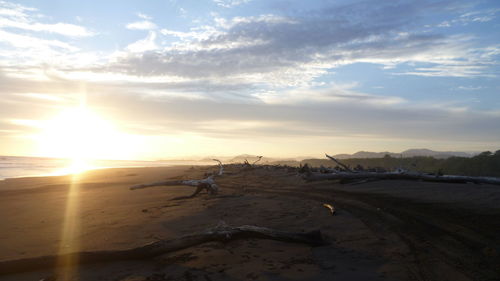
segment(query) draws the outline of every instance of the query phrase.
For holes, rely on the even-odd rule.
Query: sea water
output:
[[[0,156],[0,180],[7,178],[38,176],[47,176],[69,174],[72,172],[71,168],[74,163],[72,159],[47,158],[35,157],[3,156]],[[188,165],[194,165],[195,161],[141,161],[119,160],[93,160],[87,163],[88,165],[86,169],[114,168],[125,167],[153,167],[157,166]]]

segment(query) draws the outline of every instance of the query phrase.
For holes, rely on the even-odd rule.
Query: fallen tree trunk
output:
[[[199,233],[168,240],[162,240],[140,247],[124,250],[79,252],[64,254],[14,260],[0,262],[0,275],[31,271],[39,269],[50,269],[60,264],[64,266],[61,261],[68,260],[77,261],[78,264],[86,264],[115,261],[142,259],[149,258],[208,242],[215,241],[227,242],[233,240],[251,238],[266,239],[317,246],[326,244],[319,230],[304,233],[280,231],[262,227],[246,225],[237,227],[232,227],[223,223],[215,227]]]
[[[475,177],[469,176],[447,175],[435,175],[418,173],[408,172],[389,172],[385,173],[367,172],[358,172],[354,173],[348,172],[340,172],[331,174],[317,173],[309,173],[304,176],[305,180],[309,181],[332,180],[370,179],[389,180],[418,180],[434,182],[459,183],[471,183],[500,185],[500,178],[490,177]]]
[[[208,193],[213,195],[217,194],[219,189],[218,185],[214,182],[213,176],[210,176],[205,179],[201,180],[195,180],[173,181],[165,181],[146,184],[141,184],[130,187],[130,190],[134,190],[157,186],[176,186],[180,185],[195,186],[196,190],[190,195],[184,198],[192,198],[205,189]]]
[[[191,198],[196,196],[200,192],[205,189],[211,194],[217,194],[219,188],[214,179],[214,175],[211,175],[206,178],[201,180],[185,180],[163,181],[146,184],[140,184],[130,187],[131,190],[140,189],[157,186],[175,186],[182,185],[193,186],[197,187],[194,193],[189,196],[184,197],[187,198]],[[224,171],[223,165],[221,161],[217,159],[211,159],[219,163],[219,171],[216,175],[221,176]]]

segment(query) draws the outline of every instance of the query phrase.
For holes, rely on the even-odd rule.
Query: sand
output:
[[[128,188],[135,184],[152,182],[168,179],[200,179],[217,167],[180,167],[125,168],[90,171],[78,176],[40,177],[0,180],[0,261],[55,254],[61,251],[71,251],[73,245],[61,245],[64,221],[78,222],[75,236],[79,251],[125,249],[164,239],[169,239],[207,229],[223,221],[230,225],[254,225],[288,231],[309,231],[319,229],[331,244],[317,247],[277,241],[253,239],[237,240],[226,243],[212,242],[145,260],[85,265],[73,270],[72,280],[332,280],[499,280],[500,272],[500,187],[485,185],[428,183],[413,181],[380,181],[354,185],[344,185],[337,182],[323,182],[305,183],[294,171],[285,169],[269,170],[262,168],[244,171],[241,167],[231,166],[226,168],[227,173],[216,179],[221,188],[219,196],[203,194],[191,199],[171,200],[176,197],[191,194],[195,188],[184,186],[154,187],[132,191]],[[52,269],[10,275],[0,274],[0,280],[38,280],[49,277],[59,277]],[[69,220],[65,220],[67,202],[72,199],[75,211]],[[338,210],[333,217],[322,203],[333,204]],[[68,198],[69,190],[78,191]]]

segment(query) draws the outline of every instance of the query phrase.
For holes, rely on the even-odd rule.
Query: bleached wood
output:
[[[191,198],[195,196],[205,188],[210,194],[217,194],[219,187],[215,182],[214,175],[211,175],[206,178],[199,180],[186,180],[178,181],[180,180],[170,181],[163,181],[146,184],[140,184],[130,187],[130,190],[134,190],[157,186],[171,186],[184,185],[198,187],[192,195],[185,197],[187,198]],[[216,174],[219,176],[223,175],[224,170],[223,165],[221,161],[217,159],[211,159],[219,163],[219,172]]]
[[[370,172],[359,172],[355,173],[347,172],[341,172],[329,174],[319,173],[311,173],[305,176],[305,179],[309,181],[330,180],[363,179],[397,180],[418,180],[434,182],[461,183],[476,183],[500,185],[500,178],[490,177],[477,177],[453,175],[435,175],[411,172],[404,171],[406,172],[388,172],[384,173]]]

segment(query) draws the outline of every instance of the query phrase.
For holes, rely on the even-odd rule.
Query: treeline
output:
[[[438,159],[431,157],[425,157],[421,156],[406,158],[393,157],[389,155],[381,158],[345,159],[340,161],[351,168],[354,168],[359,165],[366,169],[371,169],[375,168],[382,169],[389,171],[399,168],[412,171],[439,174],[474,176],[489,176],[500,177],[500,149],[493,153],[489,151],[483,152],[473,157],[452,157],[444,159]],[[337,165],[328,159],[307,159],[302,161],[293,163],[288,161],[279,164],[295,165],[304,164],[314,167],[324,166],[325,167],[334,167]]]

